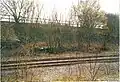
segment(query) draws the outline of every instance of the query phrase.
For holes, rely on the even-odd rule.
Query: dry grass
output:
[[[50,82],[48,81],[53,82],[70,82],[74,81],[72,82],[77,81],[89,81],[87,82],[91,81],[91,79],[90,70],[87,69],[90,69],[90,64],[79,64],[80,68],[78,68],[78,65],[63,66],[61,67],[54,67],[38,68],[32,69],[21,71],[19,71],[19,78],[16,80],[19,80],[19,82],[23,81],[26,82]],[[108,64],[106,64],[109,68],[108,67],[109,71],[108,75],[106,72],[107,72],[105,67],[104,64],[100,64],[97,63],[95,71],[96,71],[97,67],[98,69],[99,64],[101,67],[98,71],[96,75],[94,80],[97,81],[97,80],[102,81],[100,80],[105,81],[116,81],[114,80],[118,81],[119,77],[118,74],[119,74],[117,70],[119,69],[117,65],[116,67],[116,64],[119,65],[116,63]],[[13,77],[12,75],[14,74],[10,75],[6,77],[7,76],[3,77],[2,77],[4,81],[11,82],[15,82],[16,78],[15,80],[15,76]],[[92,63],[91,65],[93,69],[94,65],[94,64]],[[80,72],[81,70],[81,74]]]
[[[25,60],[38,59],[52,58],[58,58],[71,57],[77,57],[90,56],[96,56],[96,54],[90,53],[88,53],[76,51],[74,52],[67,52],[56,54],[40,53],[41,54],[32,55],[18,56],[21,54],[19,54],[15,56],[2,58],[2,61],[15,60],[17,58],[19,58],[19,60]],[[98,55],[118,55],[118,52],[104,51],[106,52],[104,52],[97,54]]]

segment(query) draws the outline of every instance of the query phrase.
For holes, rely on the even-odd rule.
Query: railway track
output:
[[[28,68],[26,69],[34,68],[45,67],[60,66],[72,65],[79,64],[95,63],[108,63],[119,62],[119,55],[110,55],[108,56],[93,56],[79,57],[72,57],[60,58],[56,58],[42,59],[27,60],[13,61],[11,61],[1,62],[1,70],[10,70],[23,69]]]

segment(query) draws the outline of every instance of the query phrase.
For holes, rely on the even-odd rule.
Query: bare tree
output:
[[[95,33],[95,30],[94,29],[98,27],[105,28],[106,28],[106,23],[107,23],[105,14],[104,12],[100,10],[100,6],[98,1],[96,0],[84,0],[86,1],[79,0],[81,1],[77,4],[79,5],[73,5],[72,10],[72,17],[77,23],[82,28],[77,28],[78,30],[77,29],[77,34],[78,38],[77,36],[78,47],[83,46],[80,44],[83,40],[83,36],[87,36],[88,48],[90,45],[91,41],[92,33]]]
[[[41,4],[36,4],[38,3],[34,2],[34,0],[2,0],[0,4],[1,6],[0,8],[2,8],[2,11],[5,11],[1,13],[4,14],[6,14],[12,16],[10,17],[14,18],[15,23],[12,25],[10,26],[15,28],[14,29],[16,35],[21,42],[26,42],[24,41],[28,39],[29,35],[30,28],[27,27],[32,27],[30,25],[31,25],[34,26],[31,24],[29,25],[27,26],[21,27],[21,26],[20,22],[22,21],[26,22],[25,21],[32,23],[36,21],[37,22],[39,17],[40,17],[43,6],[43,4],[41,8]],[[33,20],[33,18],[36,18],[36,20]]]
[[[27,13],[31,13],[31,11],[34,6],[33,7],[34,3],[32,0],[31,1],[27,0],[2,0],[1,3],[1,8],[2,6],[4,11],[6,11],[2,14],[6,13],[12,16],[13,16],[14,19],[16,23],[20,23],[19,22],[21,18],[21,17],[25,17],[25,16],[29,14]]]
[[[27,20],[31,22],[29,23],[33,23],[33,19],[34,17],[39,18],[41,14],[42,8],[44,8],[39,6],[42,6],[37,4],[33,1],[35,0],[1,0],[0,3],[1,6],[0,7],[1,10],[0,10],[1,14],[5,15],[9,15],[13,18],[14,18],[15,23],[14,24],[10,26],[9,25],[6,27],[13,27],[16,35],[17,35],[18,39],[22,42],[28,43],[30,41],[28,41],[31,37],[29,36],[30,32],[30,30],[31,24],[27,24],[23,26],[22,27],[21,21],[23,20]],[[14,54],[17,56],[16,61],[20,61],[21,59],[20,55],[21,51],[20,48],[17,52],[17,54]],[[26,55],[30,55],[31,54],[29,49],[25,49],[25,52],[23,52],[24,56]],[[27,81],[28,73],[27,75],[28,70],[27,69],[27,64],[26,67],[24,70],[25,74],[26,73],[25,77],[26,75],[26,79]],[[15,73],[17,74],[15,74],[16,76],[16,80],[18,80],[18,74],[19,76],[18,72],[19,70],[17,69]],[[25,47],[23,46],[21,47],[23,48]],[[19,68],[18,66],[17,68]]]

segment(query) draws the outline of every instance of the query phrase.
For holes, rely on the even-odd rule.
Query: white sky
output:
[[[119,13],[120,11],[119,10],[120,4],[120,0],[100,0],[100,2],[102,9],[106,11],[106,12],[113,13]]]
[[[56,12],[57,11],[60,15],[60,12],[62,14],[62,18],[66,19],[67,17],[68,19],[68,15],[70,11],[70,9],[72,5],[73,4],[77,4],[78,0],[36,0],[37,2],[38,4],[38,2],[44,4],[43,8],[44,6],[44,13],[41,14],[44,14],[44,17],[50,17],[52,13],[52,12],[54,8]],[[119,8],[120,2],[119,4],[120,1],[118,0],[100,0],[101,9],[105,11],[105,12],[112,13],[119,13]]]

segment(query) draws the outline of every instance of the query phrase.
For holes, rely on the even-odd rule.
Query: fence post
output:
[[[70,25],[70,21],[68,21],[69,23],[69,27]]]
[[[9,24],[10,22],[10,15],[8,15],[9,17]]]
[[[24,16],[24,24],[26,19]]]

